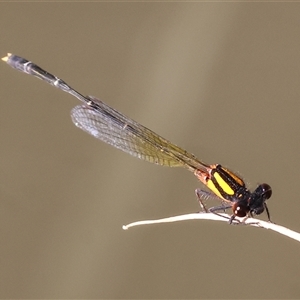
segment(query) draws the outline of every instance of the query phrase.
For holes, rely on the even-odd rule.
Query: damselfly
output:
[[[37,77],[62,90],[74,96],[85,104],[72,108],[71,114],[72,120],[75,125],[93,136],[121,150],[146,161],[165,166],[175,167],[179,166],[184,167],[190,171],[206,186],[210,189],[213,193],[198,189],[195,190],[200,204],[204,211],[216,213],[231,208],[233,213],[229,219],[230,224],[237,217],[246,217],[261,214],[265,209],[270,222],[270,214],[265,201],[271,197],[272,193],[271,187],[265,183],[258,185],[254,192],[250,192],[246,187],[244,181],[234,173],[218,164],[208,165],[199,160],[192,154],[173,144],[149,129],[112,108],[97,98],[90,96],[84,96],[72,88],[64,81],[44,70],[35,64],[21,57],[9,53],[1,59],[14,68],[20,71]],[[207,210],[202,200],[206,198],[216,198],[222,201],[222,205],[218,206],[212,207]]]

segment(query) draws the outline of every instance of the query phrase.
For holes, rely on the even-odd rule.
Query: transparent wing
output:
[[[161,137],[149,129],[120,113],[95,97],[89,96],[92,102],[90,106],[84,105],[73,108],[71,112],[72,120],[76,126],[95,137],[123,151],[146,161],[167,166],[183,166],[188,168],[192,171],[199,169],[207,173],[208,166],[199,161],[193,154],[191,154]]]
[[[35,64],[21,57],[8,53],[6,57],[1,58],[12,67],[27,74],[35,76],[60,89],[74,96],[86,104],[82,106],[76,106],[71,113],[72,119],[76,126],[99,139],[107,143],[132,155],[150,162],[162,165],[171,166],[183,166],[192,171],[197,170],[209,175],[209,167],[198,160],[195,156],[176,146],[140,124],[130,119],[125,116],[94,97],[86,97],[75,90],[64,81],[44,70]],[[197,177],[204,176],[198,171]]]

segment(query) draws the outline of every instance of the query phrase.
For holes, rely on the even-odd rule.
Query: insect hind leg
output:
[[[217,207],[220,207],[220,209],[216,209],[219,210],[223,209],[224,213],[225,213],[227,209],[231,207],[231,205],[227,205],[225,201],[224,201],[220,198],[214,194],[211,193],[201,189],[197,188],[195,191],[195,193],[202,211],[207,213],[213,211],[209,211],[212,209],[207,209],[203,201],[212,200],[222,201],[222,205]]]
[[[221,217],[225,218],[229,220],[229,224],[240,224],[241,222],[239,220],[235,219],[235,215],[234,214],[229,217],[230,216],[225,216],[220,214],[219,211],[224,211],[225,213],[226,209],[228,209],[232,207],[232,205],[226,205],[223,203],[222,205],[211,207],[208,211],[217,215]]]
[[[201,208],[202,212],[208,213],[208,211],[204,203],[202,202],[210,198],[211,194],[209,192],[202,190],[198,188],[196,190],[195,188],[195,193],[199,204]]]
[[[239,220],[235,219],[235,215],[229,216],[225,216],[221,214],[220,213],[222,210],[225,214],[227,209],[232,208],[232,205],[227,203],[217,196],[216,195],[201,189],[197,188],[195,191],[196,196],[202,212],[207,213],[213,213],[228,220],[229,224],[233,224],[236,225],[241,223]],[[218,206],[214,206],[210,208],[207,209],[204,203],[204,201],[208,201],[206,200],[213,200],[222,201],[222,204]]]

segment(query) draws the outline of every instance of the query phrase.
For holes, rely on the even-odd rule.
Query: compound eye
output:
[[[234,205],[232,207],[233,212],[235,216],[240,217],[245,217],[247,214],[249,210],[247,206],[243,204],[241,204],[237,202],[238,203],[234,203]]]
[[[261,185],[261,186],[263,193],[265,199],[269,199],[270,198],[272,194],[272,190],[270,186],[268,184],[264,183],[262,184]]]

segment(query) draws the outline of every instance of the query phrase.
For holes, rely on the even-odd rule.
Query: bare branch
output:
[[[227,214],[220,214],[220,216],[213,213],[191,213],[193,214],[188,214],[171,217],[161,219],[153,220],[147,220],[134,222],[127,225],[123,225],[123,230],[127,230],[131,227],[143,225],[157,224],[164,223],[168,223],[181,221],[188,220],[208,220],[228,222],[228,218],[231,216]],[[275,231],[281,234],[296,240],[300,242],[300,233],[291,230],[285,227],[272,223],[252,218],[247,218],[246,220],[239,224],[243,225],[247,225],[257,227],[268,229]]]

